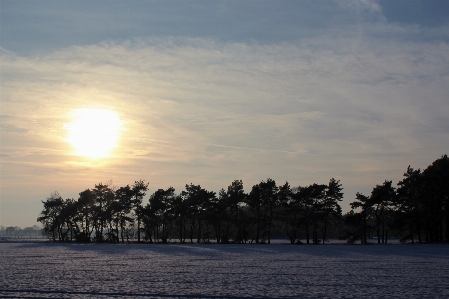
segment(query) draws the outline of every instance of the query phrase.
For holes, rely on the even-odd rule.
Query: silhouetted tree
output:
[[[132,224],[135,221],[132,217],[131,212],[133,205],[133,200],[134,192],[128,184],[127,186],[118,188],[115,192],[116,204],[116,228],[117,232],[116,233],[118,237],[119,233],[120,228],[120,236],[123,244],[126,230],[128,226]]]
[[[375,186],[369,197],[357,192],[355,201],[351,203],[351,211],[342,216],[339,203],[343,196],[341,182],[332,178],[327,185],[315,183],[305,187],[291,188],[288,182],[278,188],[275,181],[269,178],[253,186],[249,194],[244,193],[242,180],[235,180],[225,189],[220,190],[218,199],[215,193],[204,189],[199,185],[186,185],[186,189],[177,196],[173,187],[158,190],[151,195],[148,204],[143,208],[142,202],[149,185],[141,180],[115,190],[107,184],[100,183],[93,188],[80,192],[77,200],[69,198],[64,200],[56,191],[45,201],[38,219],[43,225],[43,233],[54,241],[104,241],[117,242],[131,239],[137,236],[137,241],[141,243],[141,232],[145,232],[145,240],[167,242],[175,234],[182,243],[189,237],[191,243],[196,235],[196,242],[209,242],[214,235],[218,243],[246,243],[250,235],[257,244],[266,240],[269,244],[274,233],[283,230],[291,243],[299,242],[301,234],[305,234],[308,243],[318,244],[318,234],[322,233],[323,244],[332,229],[343,229],[350,242],[360,239],[366,245],[368,236],[372,237],[375,228],[378,243],[387,243],[389,233],[399,235],[403,241],[410,240],[414,243],[416,235],[419,241],[434,242],[449,241],[449,159],[446,154],[422,171],[408,167],[396,191],[390,180]],[[12,231],[13,227],[6,230]]]
[[[266,228],[267,241],[269,245],[271,241],[271,236],[274,223],[276,216],[277,209],[279,206],[278,196],[277,191],[278,193],[278,188],[274,180],[268,178],[266,182],[262,181],[259,185],[261,189],[262,193],[262,202],[264,213],[264,218],[266,222],[265,226]]]
[[[371,195],[369,199],[370,204],[373,208],[376,221],[377,232],[378,242],[383,244],[387,242],[388,234],[388,224],[391,222],[389,217],[391,214],[389,212],[391,208],[396,202],[396,192],[394,187],[392,187],[392,181],[386,181],[382,185],[378,185],[372,190]]]
[[[321,203],[320,207],[322,215],[323,227],[324,225],[323,232],[323,245],[326,239],[326,234],[328,225],[331,220],[335,221],[339,221],[342,213],[342,210],[339,204],[343,197],[343,193],[341,192],[343,189],[341,185],[339,179],[338,181],[333,178],[330,180]]]
[[[417,233],[419,242],[422,242],[421,238],[422,216],[420,207],[420,203],[422,200],[422,177],[420,169],[415,170],[409,166],[404,174],[404,179],[398,183],[399,188],[397,190],[398,197],[397,202],[397,214],[396,225],[402,229],[404,229],[408,232],[403,238],[403,240],[410,238],[414,245],[414,234]]]
[[[200,243],[202,239],[202,230],[209,202],[215,197],[215,192],[205,190],[199,185],[195,185],[191,184],[186,186],[186,191],[182,191],[181,195],[187,207],[187,217],[190,223],[190,240],[193,244],[193,237],[195,230],[197,233],[197,243]]]
[[[114,191],[106,184],[100,183],[92,190],[95,197],[95,203],[93,217],[93,221],[95,233],[95,239],[98,243],[104,241],[104,237],[103,233],[109,221],[111,220],[109,212],[109,206],[114,200]]]
[[[283,224],[285,233],[289,238],[291,244],[295,243],[297,237],[299,225],[299,214],[300,208],[297,201],[293,200],[293,192],[288,182],[285,183],[285,184],[279,187],[278,196],[279,204],[281,208],[278,215],[280,220]]]
[[[352,213],[345,218],[345,222],[349,225],[352,226],[356,225],[361,227],[361,232],[362,230],[361,236],[362,244],[367,244],[367,231],[369,227],[368,224],[368,220],[373,210],[371,205],[370,198],[362,194],[357,192],[356,197],[356,201],[350,203],[352,210],[360,208],[360,212],[356,214],[353,210]],[[356,223],[356,219],[361,218],[361,225]]]
[[[137,219],[137,232],[138,242],[142,241],[141,240],[141,223],[143,215],[142,206],[142,202],[143,198],[146,194],[146,191],[148,191],[148,186],[149,184],[144,182],[143,180],[135,181],[135,182],[133,186],[132,185],[133,199],[132,203],[135,215]]]
[[[271,240],[271,234],[275,218],[276,208],[279,206],[277,196],[278,188],[274,180],[268,178],[266,182],[262,181],[258,184],[253,186],[251,191],[247,198],[246,202],[249,208],[253,220],[252,222],[255,229],[255,242],[259,243],[262,238],[266,238],[269,244]]]
[[[355,212],[353,208],[352,210],[347,213],[343,215],[344,229],[345,238],[347,239],[347,243],[352,244],[356,242],[356,241],[360,239],[362,244],[366,244],[366,230],[364,230],[363,223],[366,223],[364,216],[362,212]]]
[[[185,243],[185,241],[187,233],[186,229],[188,212],[188,207],[186,202],[182,195],[177,195],[173,200],[171,209],[173,213],[175,224],[176,229],[177,227],[179,241],[182,243]]]
[[[49,196],[46,201],[42,201],[44,207],[40,215],[37,219],[37,221],[43,223],[43,230],[44,234],[50,237],[55,241],[57,237],[61,242],[62,238],[61,233],[61,228],[63,224],[61,221],[61,217],[60,215],[63,208],[64,203],[62,198],[57,191],[56,191]]]
[[[256,243],[259,243],[260,238],[264,223],[263,218],[262,209],[263,205],[262,200],[262,192],[261,188],[259,184],[253,186],[251,191],[246,199],[246,202],[248,206],[248,209],[251,214],[251,222],[255,229],[255,233],[252,237]]]
[[[449,169],[449,159],[446,154],[439,159],[436,160],[422,172],[422,197],[426,222],[425,220],[426,238],[427,242],[439,242],[444,240],[449,241]]]
[[[153,216],[153,226],[156,230],[155,239],[161,239],[163,243],[167,243],[170,231],[171,233],[172,222],[174,218],[172,206],[176,198],[175,191],[174,187],[169,187],[167,190],[159,189],[154,193],[150,196],[149,203],[149,207],[146,209],[150,211],[151,218]]]
[[[79,193],[78,204],[78,210],[81,215],[81,231],[78,237],[78,240],[84,242],[91,242],[91,234],[93,230],[93,227],[91,223],[93,216],[94,218],[95,199],[95,195],[93,191],[89,189],[87,189]]]
[[[240,180],[234,180],[228,187],[226,192],[223,188],[220,192],[219,197],[219,205],[222,217],[225,222],[225,229],[222,242],[224,243],[228,243],[232,233],[234,235],[234,242],[239,243],[243,243],[246,235],[244,231],[242,209],[242,205],[245,203],[246,195],[243,188],[243,182]]]

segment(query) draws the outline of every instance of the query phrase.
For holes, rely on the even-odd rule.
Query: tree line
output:
[[[377,235],[377,243],[386,243],[389,232],[401,236],[401,241],[424,242],[449,242],[449,160],[446,154],[435,161],[423,171],[408,166],[402,180],[397,184],[397,188],[393,187],[392,181],[386,181],[381,185],[376,185],[369,196],[356,193],[356,200],[351,203],[352,210],[343,216],[343,221],[346,225],[345,231],[350,241],[360,240],[365,245],[369,236]]]
[[[2,225],[1,227],[0,225],[0,237],[12,237],[16,238],[35,237],[42,237],[41,228],[40,226],[34,225],[30,227],[21,228],[17,226],[10,226],[6,227]]]
[[[159,189],[149,196],[148,202],[144,203],[149,184],[142,180],[136,181],[131,185],[116,188],[109,184],[98,183],[94,188],[81,191],[77,200],[72,198],[64,199],[56,192],[43,202],[43,209],[37,220],[43,224],[43,234],[55,241],[102,242],[128,242],[135,239],[139,242],[156,242],[167,243],[174,239],[178,242],[203,243],[270,243],[273,237],[285,237],[293,244],[305,239],[306,244],[324,243],[330,236],[345,239],[350,243],[358,241],[365,245],[369,238],[377,237],[377,243],[386,243],[389,237],[400,237],[402,241],[435,242],[449,241],[449,160],[446,154],[435,161],[423,171],[408,167],[402,180],[394,187],[391,180],[374,187],[370,195],[357,194],[349,212],[343,215],[339,204],[343,197],[341,181],[331,178],[327,184],[313,184],[306,186],[291,187],[288,182],[278,186],[275,181],[269,178],[253,186],[249,193],[245,193],[242,180],[235,180],[225,189],[221,189],[218,194],[193,184],[186,185],[184,190],[177,194],[174,188]]]

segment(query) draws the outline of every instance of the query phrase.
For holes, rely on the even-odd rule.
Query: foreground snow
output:
[[[114,298],[121,297],[144,298],[227,298],[250,297],[291,298],[380,298],[449,298],[449,245],[372,245],[368,246],[322,245],[190,245],[136,245],[25,243],[0,243],[0,297],[13,298]]]

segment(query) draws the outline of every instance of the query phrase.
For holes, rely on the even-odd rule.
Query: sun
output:
[[[112,149],[116,147],[118,142],[121,125],[121,121],[118,115],[115,111],[111,110],[87,108],[73,110],[73,121],[67,126],[68,132],[68,136],[67,141],[74,147],[76,155],[92,158],[99,158],[108,157]]]

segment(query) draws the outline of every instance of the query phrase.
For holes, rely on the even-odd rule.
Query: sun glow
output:
[[[111,110],[85,108],[74,110],[74,120],[68,126],[68,141],[75,149],[75,153],[78,155],[91,158],[99,158],[108,157],[111,150],[117,146],[121,125],[121,121],[117,113]]]

